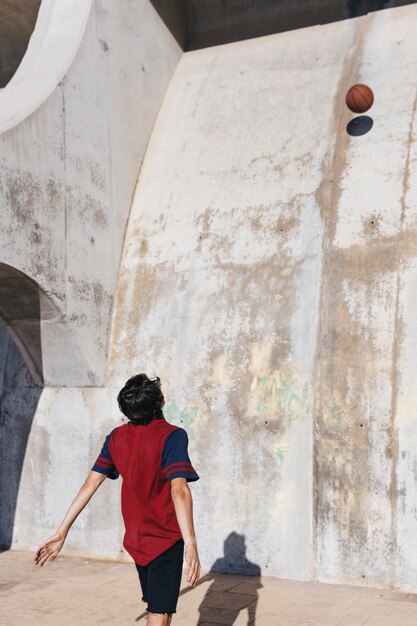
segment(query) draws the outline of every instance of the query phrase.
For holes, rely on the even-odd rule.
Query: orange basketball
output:
[[[346,95],[346,104],[351,111],[355,113],[364,113],[370,109],[374,101],[374,95],[371,89],[367,85],[361,84],[354,84],[348,91]]]

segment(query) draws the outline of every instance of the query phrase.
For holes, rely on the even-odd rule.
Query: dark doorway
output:
[[[39,293],[36,283],[20,272],[4,264],[0,264],[0,545],[4,550],[12,546],[13,530],[19,487],[29,434],[43,386],[41,347],[40,314]]]
[[[35,383],[27,365],[12,339],[4,324],[0,322],[0,545],[3,550],[10,547],[12,543],[14,521],[21,474],[30,430],[42,389]]]

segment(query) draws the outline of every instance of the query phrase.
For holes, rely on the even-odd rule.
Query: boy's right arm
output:
[[[187,479],[182,477],[178,477],[171,480],[171,493],[178,523],[184,540],[185,554],[187,565],[185,572],[187,577],[187,580],[191,587],[195,587],[200,576],[200,564],[193,522],[193,518],[192,495],[187,483]]]
[[[95,492],[106,478],[106,475],[95,471],[91,471],[69,508],[61,524],[56,533],[43,543],[35,554],[34,560],[35,564],[41,566],[48,560],[53,561],[57,557],[63,546],[69,530],[75,520],[87,504]]]

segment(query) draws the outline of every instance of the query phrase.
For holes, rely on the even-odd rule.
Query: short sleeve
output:
[[[187,482],[195,481],[200,478],[192,465],[188,453],[188,437],[186,432],[183,428],[179,428],[169,434],[165,442],[162,457],[162,469],[167,479],[170,481],[174,478],[183,477],[187,479]]]
[[[112,432],[106,438],[101,450],[100,454],[91,470],[107,475],[108,478],[112,479],[116,479],[120,476],[115,466],[109,450],[109,443],[111,438]]]

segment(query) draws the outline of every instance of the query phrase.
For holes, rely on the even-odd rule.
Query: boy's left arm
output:
[[[35,564],[41,566],[48,560],[53,561],[58,555],[64,544],[67,535],[71,526],[101,484],[106,479],[107,475],[95,471],[91,471],[85,481],[69,508],[61,524],[55,534],[42,544],[37,551],[34,558]]]

